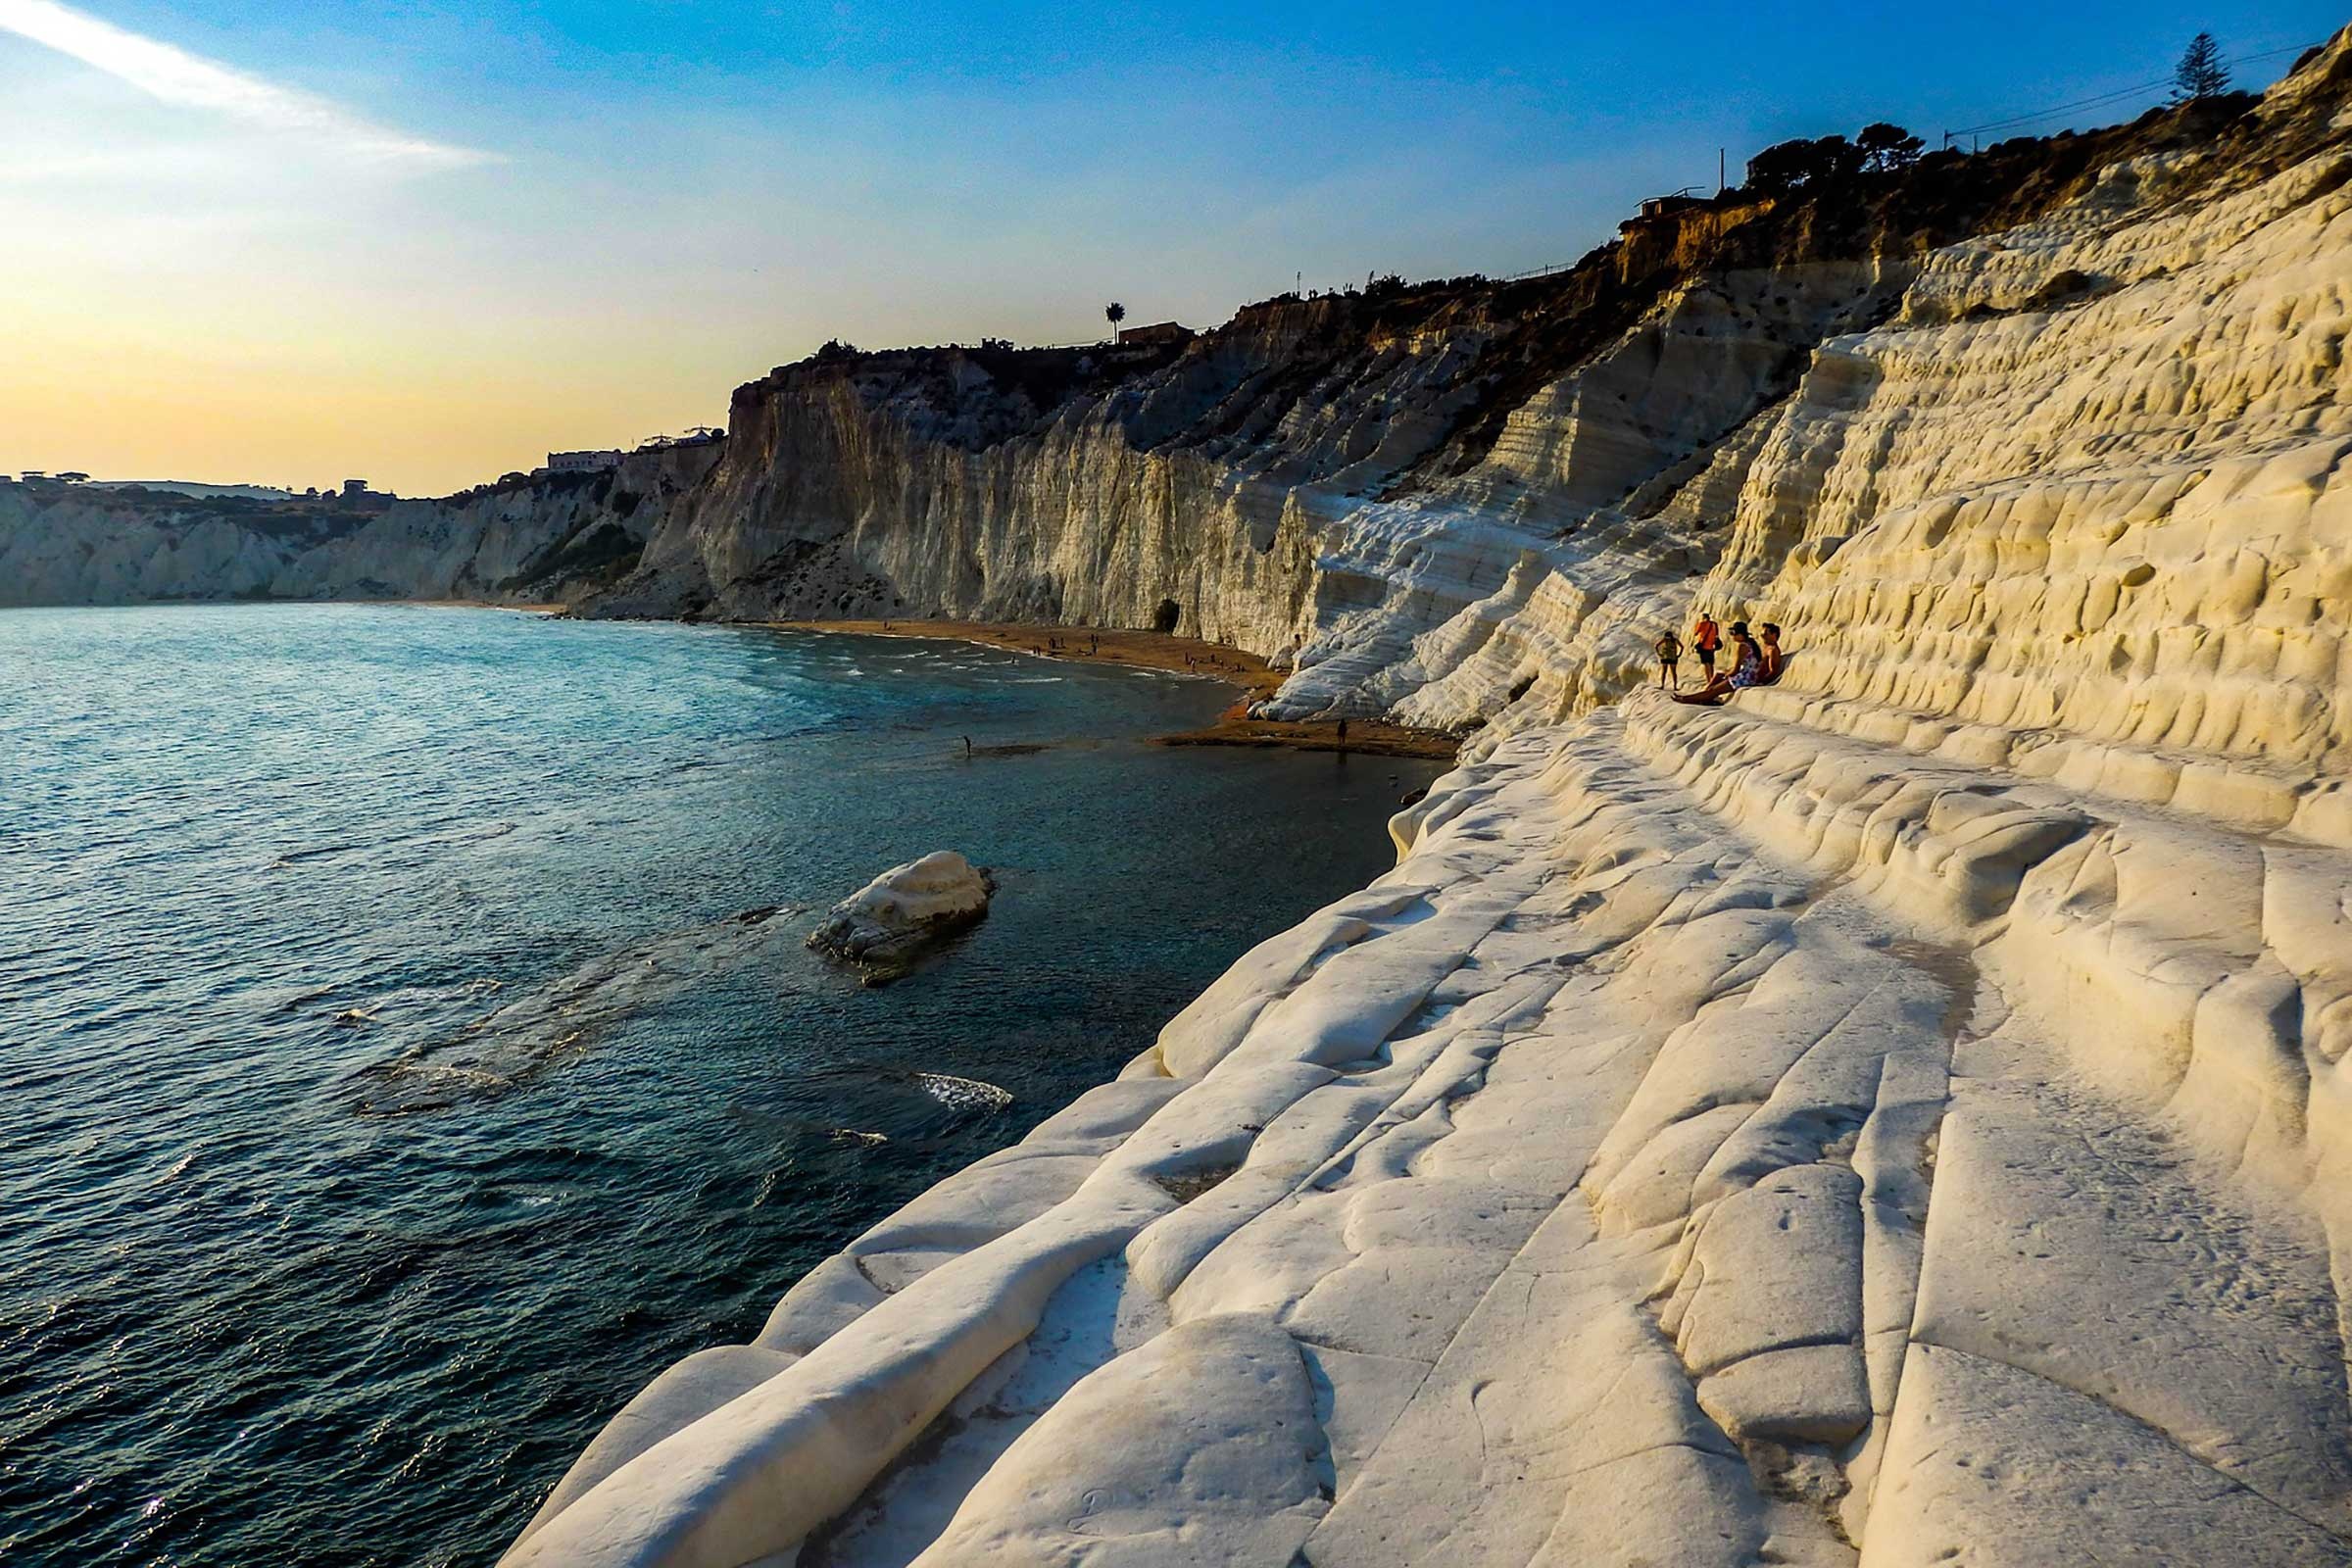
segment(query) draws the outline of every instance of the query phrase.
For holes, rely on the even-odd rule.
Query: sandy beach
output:
[[[1284,676],[1253,654],[1201,640],[1132,629],[1054,628],[987,621],[890,619],[764,621],[777,629],[965,641],[1045,658],[1136,666],[1218,678],[1240,688],[1241,695],[1214,723],[1200,729],[1156,737],[1156,743],[1174,746],[1286,747],[1300,750],[1450,760],[1459,746],[1458,737],[1362,717],[1348,720],[1344,741],[1334,721],[1291,722],[1249,718],[1249,708],[1278,690]]]

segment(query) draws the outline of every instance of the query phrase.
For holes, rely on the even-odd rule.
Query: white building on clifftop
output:
[[[591,472],[616,467],[622,460],[624,454],[615,448],[549,453],[545,471],[553,473]]]

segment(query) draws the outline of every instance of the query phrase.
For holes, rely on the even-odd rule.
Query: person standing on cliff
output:
[[[1654,646],[1660,664],[1660,684],[1662,689],[1680,690],[1679,662],[1682,651],[1682,644],[1674,632],[1669,628],[1657,640]]]
[[[1721,646],[1721,632],[1716,622],[1702,610],[1693,629],[1692,645],[1702,671],[1702,688],[1712,682],[1715,658]]]

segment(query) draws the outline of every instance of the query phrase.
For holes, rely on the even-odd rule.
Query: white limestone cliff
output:
[[[197,498],[106,487],[0,483],[0,607],[248,599],[463,599],[498,602],[552,602],[577,598],[634,566],[645,540],[671,507],[701,483],[718,458],[715,445],[688,445],[632,455],[611,473],[544,476],[434,500],[400,500],[357,510],[334,500],[274,506],[240,499]]]
[[[2352,1563],[2352,1424],[2343,1282],[2352,1274],[2352,426],[2342,351],[2352,298],[2352,158],[2335,127],[2351,64],[2342,38],[2273,92],[2221,168],[2179,151],[2117,167],[2028,223],[1886,263],[1694,285],[1502,417],[1486,456],[1410,494],[1267,519],[1272,540],[1313,541],[1298,651],[1290,702],[1489,720],[1470,760],[1396,819],[1397,868],[1240,959],[1113,1081],[887,1218],[790,1289],[752,1345],[709,1349],[662,1375],[577,1462],[505,1560],[522,1566],[1294,1563],[1298,1565]],[[1698,605],[1780,620],[1795,653],[1784,682],[1706,710],[1637,690],[1650,628]],[[1719,381],[1705,351],[1763,307],[1837,324],[1779,380]]]

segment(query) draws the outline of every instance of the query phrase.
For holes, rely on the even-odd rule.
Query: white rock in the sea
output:
[[[826,919],[808,937],[808,947],[863,969],[871,981],[896,977],[936,944],[985,918],[994,885],[988,873],[955,851],[938,851],[884,872],[853,895],[832,906]]]

